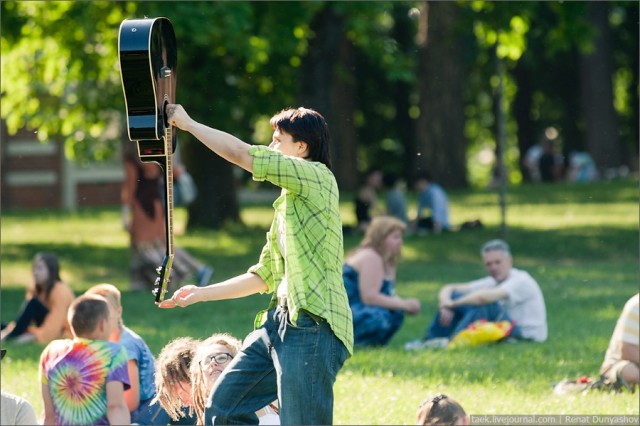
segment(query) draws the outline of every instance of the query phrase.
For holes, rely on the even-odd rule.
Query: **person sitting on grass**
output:
[[[458,402],[444,394],[440,394],[434,397],[426,399],[419,408],[416,415],[416,425],[424,426],[433,425],[469,425],[469,419],[465,411]]]
[[[123,425],[131,423],[131,417],[125,401],[124,393],[129,387],[126,350],[121,345],[108,341],[113,323],[107,301],[103,297],[96,295],[81,295],[69,307],[69,320],[74,339],[53,340],[43,351],[40,358],[40,378],[46,425],[85,425],[108,424]]]
[[[395,217],[400,220],[405,224],[409,223],[407,212],[407,201],[406,196],[401,184],[399,184],[397,176],[393,173],[385,173],[382,179],[384,188],[386,192],[386,196],[385,200],[386,204],[386,214],[390,216]]]
[[[171,424],[196,424],[192,395],[192,386],[190,370],[195,353],[200,341],[190,337],[181,337],[173,340],[163,347],[156,361],[155,383],[156,389],[156,396],[153,402],[157,401],[171,418]]]
[[[445,191],[439,184],[435,183],[431,177],[427,172],[423,172],[418,177],[414,185],[415,188],[418,193],[418,205],[415,219],[412,224],[412,230],[419,234],[430,232],[438,234],[444,231],[452,231],[449,220],[449,204],[447,195]],[[423,211],[428,208],[432,214],[428,217],[423,217]]]
[[[75,297],[70,287],[60,279],[60,268],[57,256],[52,253],[40,252],[34,256],[32,269],[34,285],[27,289],[25,301],[22,306],[15,322],[11,322],[7,325],[2,324],[1,340],[10,340],[17,344],[35,341],[41,344],[45,344],[55,339],[66,337],[71,337],[67,317],[68,309]]]
[[[0,392],[1,396],[0,425],[34,425],[38,424],[33,406],[30,402],[21,397],[5,391],[3,388]],[[6,349],[2,349],[0,355],[0,359],[4,358],[6,353]]]
[[[192,403],[197,416],[197,424],[202,425],[206,424],[205,419],[205,408],[209,394],[220,376],[230,366],[232,361],[241,349],[242,344],[240,340],[226,333],[218,333],[211,336],[202,342],[196,350],[194,359],[191,365]],[[256,412],[260,425],[279,425],[280,421],[277,411],[277,400]]]
[[[367,172],[364,178],[364,181],[358,190],[354,202],[355,213],[357,222],[357,231],[364,232],[370,223],[373,217],[379,212],[378,203],[378,197],[377,190],[381,187],[383,174],[380,170],[374,169]]]
[[[103,283],[92,286],[84,294],[95,294],[104,297],[109,304],[114,320],[109,341],[121,344],[126,348],[128,363],[128,371],[131,382],[131,387],[125,391],[125,399],[131,415],[132,422],[140,425],[157,424],[166,424],[170,421],[170,417],[158,403],[151,403],[156,393],[154,377],[155,369],[155,358],[145,341],[136,333],[124,325],[122,315],[121,293],[118,288],[111,284]]]
[[[360,245],[346,257],[343,267],[343,278],[353,316],[354,338],[355,345],[386,345],[404,322],[404,313],[415,314],[420,311],[420,302],[414,298],[402,298],[395,294],[396,262],[400,255],[404,231],[406,227],[405,223],[395,218],[387,216],[379,216],[374,218],[367,229]]]
[[[537,282],[527,272],[512,267],[513,261],[508,244],[501,240],[492,240],[482,245],[481,254],[489,276],[464,284],[447,284],[439,291],[439,310],[434,317],[423,340],[416,340],[405,345],[406,350],[434,347],[445,347],[450,339],[476,321],[483,319],[487,321],[509,321],[514,324],[509,337],[540,342],[546,341],[548,333],[544,297]]]
[[[627,301],[617,322],[610,340],[600,371],[601,377],[608,383],[613,385],[614,389],[626,389],[633,392],[640,381],[639,319],[639,314],[640,294],[637,293]]]

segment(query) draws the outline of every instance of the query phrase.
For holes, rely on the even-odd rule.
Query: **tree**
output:
[[[420,116],[417,120],[418,159],[416,171],[427,170],[435,180],[449,187],[461,187],[467,185],[466,175],[465,154],[466,141],[463,133],[464,125],[464,104],[462,87],[463,73],[461,38],[455,35],[459,9],[454,2],[424,2],[421,14],[421,37],[418,87],[420,98]]]
[[[354,189],[356,184],[353,166],[356,160],[357,138],[353,117],[355,108],[354,83],[353,45],[345,34],[344,14],[335,8],[331,3],[327,3],[315,16],[310,26],[314,35],[309,42],[309,52],[303,60],[299,99],[301,105],[308,105],[322,113],[329,124],[333,142],[331,146],[332,169],[341,188]]]
[[[10,134],[15,134],[21,127],[36,131],[38,139],[43,142],[54,136],[61,137],[65,144],[65,154],[69,158],[81,161],[91,158],[104,159],[112,156],[120,139],[124,116],[124,103],[117,62],[117,29],[121,21],[136,8],[132,4],[116,2],[41,2],[2,2],[0,6],[2,29],[2,78],[1,113]],[[73,27],[60,22],[73,22]]]
[[[613,88],[612,36],[608,20],[608,13],[609,5],[605,2],[588,2],[588,17],[589,21],[597,31],[592,50],[582,55],[580,63],[582,96],[581,100],[586,130],[586,146],[600,169],[616,168],[622,164],[622,151],[618,131],[617,115],[614,109]]]

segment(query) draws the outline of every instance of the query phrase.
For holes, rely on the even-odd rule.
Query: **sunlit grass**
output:
[[[500,237],[500,211],[496,191],[451,191],[451,220],[456,223],[478,218],[486,225],[483,229],[423,237],[407,235],[398,272],[397,290],[400,295],[420,298],[422,313],[406,317],[404,325],[386,348],[359,349],[341,371],[335,387],[335,424],[412,424],[418,404],[427,396],[442,392],[456,398],[472,414],[639,414],[638,398],[634,395],[596,394],[560,397],[550,392],[553,384],[565,378],[596,374],[621,307],[638,288],[638,181],[620,181],[583,185],[526,186],[508,189],[507,238],[513,249],[515,265],[527,270],[538,280],[545,295],[550,331],[549,340],[543,344],[500,345],[471,349],[441,350],[407,353],[401,348],[404,342],[422,336],[437,306],[437,292],[445,282],[464,282],[485,274],[479,259],[479,246],[488,239]],[[187,334],[201,339],[214,332],[227,331],[243,338],[251,329],[255,313],[266,305],[269,295],[257,295],[242,299],[196,305],[184,310],[159,310],[153,306],[151,294],[127,292],[128,284],[128,236],[123,230],[118,207],[70,212],[2,212],[1,316],[4,323],[14,318],[24,295],[23,288],[31,279],[31,260],[36,251],[47,250],[60,254],[63,278],[78,294],[96,282],[110,281],[123,290],[124,322],[143,336],[156,355],[170,339]],[[176,243],[217,268],[213,279],[222,280],[243,272],[257,260],[272,218],[271,200],[242,206],[243,225],[230,225],[221,231],[186,229],[187,213],[183,208],[176,211]],[[40,412],[41,408],[36,362],[42,347],[37,345],[19,347],[8,344],[9,353],[2,362],[2,388],[28,398]],[[340,212],[346,225],[354,224],[352,195],[344,193]],[[346,235],[345,251],[357,246],[361,235]],[[415,210],[415,196],[410,194],[411,215]]]

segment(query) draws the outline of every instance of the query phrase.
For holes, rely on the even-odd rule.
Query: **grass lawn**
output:
[[[563,184],[509,188],[506,238],[512,246],[515,266],[527,270],[537,279],[546,298],[550,337],[544,344],[524,343],[406,353],[402,348],[404,342],[422,336],[436,309],[438,289],[445,283],[467,281],[484,275],[479,255],[481,243],[500,236],[500,215],[495,191],[458,191],[450,193],[452,222],[457,223],[478,218],[486,225],[483,229],[438,235],[406,237],[397,280],[398,294],[420,298],[423,304],[421,314],[407,317],[404,325],[387,348],[358,349],[341,370],[335,388],[335,424],[412,424],[417,406],[427,397],[442,392],[458,400],[469,414],[639,414],[638,394],[553,395],[552,384],[566,378],[597,374],[614,325],[625,301],[638,290],[638,180],[625,180],[581,185]],[[119,207],[83,210],[75,213],[49,212],[2,212],[1,318],[4,323],[14,319],[31,278],[30,266],[33,255],[40,250],[55,251],[61,258],[62,277],[78,294],[97,282],[112,282],[123,291],[124,323],[144,337],[155,354],[174,337],[189,335],[202,339],[215,332],[226,331],[243,338],[251,329],[255,313],[266,306],[269,295],[257,295],[238,300],[200,304],[185,309],[161,310],[154,307],[152,294],[128,292],[128,239],[121,227]],[[185,234],[186,211],[178,209],[176,243],[217,268],[213,280],[222,280],[245,271],[258,258],[272,213],[270,203],[245,205],[241,211],[245,226],[233,225],[222,231],[192,230]],[[42,408],[36,363],[43,346],[2,344],[9,351],[1,365],[2,389],[28,398],[39,413]],[[344,194],[342,210],[344,223],[354,223],[349,194]],[[346,251],[354,247],[361,237],[348,234],[345,238]]]

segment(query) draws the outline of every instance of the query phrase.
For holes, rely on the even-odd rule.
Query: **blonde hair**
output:
[[[466,418],[466,413],[459,403],[446,395],[440,394],[432,398],[426,399],[419,408],[416,415],[416,424],[425,426],[430,425],[455,425],[461,419]]]
[[[207,387],[204,377],[204,374],[200,364],[210,353],[212,345],[222,345],[228,348],[231,355],[235,357],[241,348],[241,341],[230,334],[224,333],[218,333],[211,336],[199,344],[196,350],[190,370],[192,387],[192,395],[193,407],[197,416],[197,424],[205,424],[204,412],[209,393],[211,389]]]
[[[371,248],[381,255],[384,260],[394,266],[399,255],[399,254],[390,254],[385,247],[384,242],[388,235],[398,230],[404,232],[406,228],[406,224],[400,220],[390,216],[378,216],[373,218],[373,219],[367,228],[363,239],[358,248]]]
[[[88,294],[99,295],[106,299],[109,304],[114,310],[117,315],[122,307],[121,302],[121,293],[117,287],[111,284],[107,283],[100,283],[102,284],[97,284],[89,288],[84,294]],[[122,328],[124,324],[121,315],[119,315],[118,322],[119,327]]]
[[[191,383],[190,373],[190,369],[199,340],[194,339],[190,337],[181,337],[175,339],[163,347],[156,361],[155,379],[156,391],[156,396],[153,401],[158,401],[165,410],[174,421],[178,421],[183,415],[183,408],[181,400],[174,391],[174,386],[179,384],[180,382]],[[189,415],[193,416],[193,407],[189,407]]]

